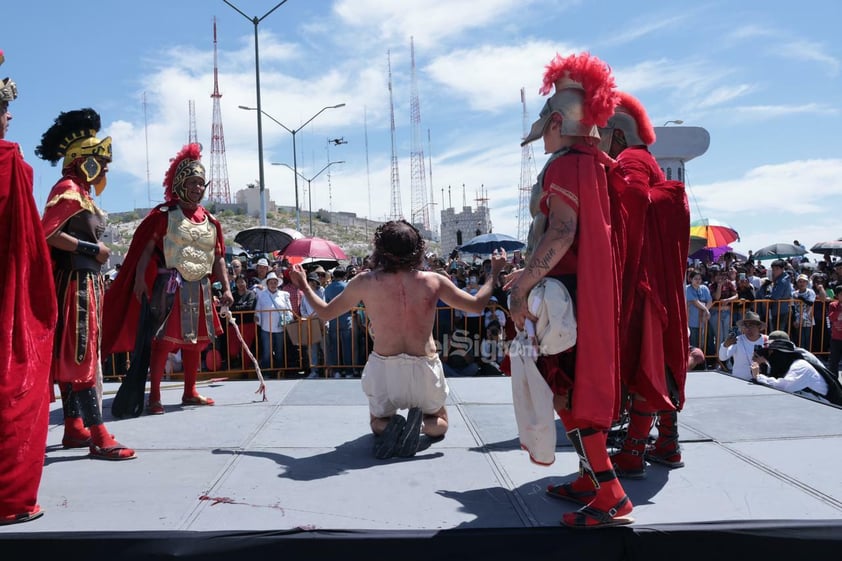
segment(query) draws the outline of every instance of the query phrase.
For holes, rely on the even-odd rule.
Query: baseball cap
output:
[[[266,258],[262,258],[257,261],[257,266],[269,266],[269,263],[267,259]]]

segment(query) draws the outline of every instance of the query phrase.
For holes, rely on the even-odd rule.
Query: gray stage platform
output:
[[[436,531],[440,530],[557,528],[562,514],[575,506],[546,496],[545,486],[574,476],[578,459],[560,431],[555,465],[545,468],[530,463],[518,444],[508,378],[450,378],[449,414],[451,427],[445,439],[410,459],[374,460],[366,402],[358,380],[269,380],[267,402],[256,401],[257,381],[221,381],[206,385],[201,391],[218,402],[214,407],[180,407],[181,382],[165,383],[165,415],[115,421],[107,415],[108,426],[120,441],[137,449],[138,459],[121,463],[87,459],[85,450],[61,450],[60,403],[53,405],[46,461],[39,500],[47,515],[33,522],[0,528],[0,545],[5,534],[129,531],[171,532],[175,531],[354,530]],[[653,464],[645,480],[623,482],[634,505],[635,528],[730,521],[842,521],[842,410],[711,372],[692,372],[688,378],[686,408],[679,418],[686,468],[671,471]],[[106,413],[117,385],[106,385]]]

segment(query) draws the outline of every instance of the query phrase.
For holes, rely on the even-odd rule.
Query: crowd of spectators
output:
[[[257,357],[262,371],[271,373],[283,371],[285,376],[299,374],[309,377],[359,378],[372,344],[362,306],[328,323],[317,319],[297,288],[289,280],[290,264],[285,260],[257,254],[250,259],[244,256],[232,258],[228,266],[235,301],[231,308],[246,346]],[[524,263],[516,251],[510,263],[498,276],[495,282],[494,294],[485,310],[479,314],[463,314],[441,303],[434,332],[447,373],[452,376],[501,375],[500,365],[505,355],[506,341],[513,337],[515,331],[507,315],[508,294],[503,290],[504,276]],[[455,250],[445,259],[431,253],[426,256],[423,267],[448,277],[464,291],[473,292],[484,283],[491,269],[490,259],[477,255],[462,256]],[[357,273],[368,268],[368,257],[352,259],[347,266],[326,262],[305,264],[308,280],[327,301],[337,296]],[[209,369],[249,369],[254,367],[231,326],[226,324],[224,333],[204,352],[205,367]],[[221,285],[213,288],[219,293]]]
[[[733,345],[741,331],[745,335],[742,321],[749,313],[757,315],[747,325],[753,326],[760,322],[771,331],[781,331],[788,334],[796,346],[825,357],[836,348],[833,358],[837,368],[842,347],[842,340],[837,343],[835,337],[842,337],[842,325],[836,326],[837,300],[842,299],[842,259],[834,261],[828,253],[817,264],[804,257],[773,260],[768,267],[750,256],[744,261],[737,261],[732,253],[726,253],[717,263],[696,263],[688,268],[685,291],[687,302],[691,345],[700,348],[707,357],[707,368],[723,367],[730,370],[732,357],[722,349]],[[728,362],[720,360],[719,356],[727,356]],[[741,372],[743,378],[748,373]]]

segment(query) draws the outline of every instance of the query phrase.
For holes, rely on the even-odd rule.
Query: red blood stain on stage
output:
[[[220,504],[235,504],[261,508],[270,508],[283,511],[283,508],[279,504],[269,505],[261,505],[237,501],[229,497],[212,497],[208,495],[202,495],[197,498],[202,501],[212,501],[211,507]]]

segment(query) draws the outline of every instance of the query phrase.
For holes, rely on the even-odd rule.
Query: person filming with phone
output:
[[[832,403],[839,400],[829,394],[830,387],[827,380],[813,365],[808,362],[790,340],[780,339],[774,339],[767,346],[757,345],[754,349],[754,361],[751,366],[751,375],[753,381],[791,393],[803,393],[821,398]],[[761,364],[768,364],[768,375],[760,374]]]
[[[766,346],[769,337],[761,332],[767,327],[758,314],[752,311],[747,311],[742,319],[737,322],[736,329],[730,331],[727,337],[719,347],[718,352],[720,361],[724,362],[733,358],[732,376],[748,381],[752,380],[751,366],[753,362],[754,349],[756,345]]]

